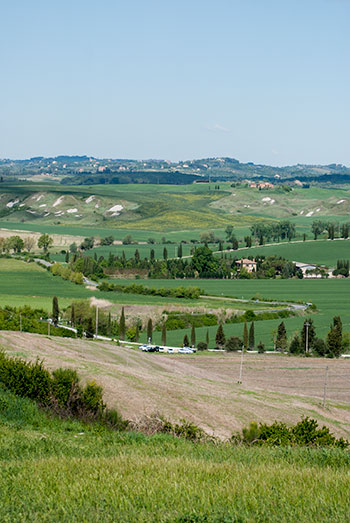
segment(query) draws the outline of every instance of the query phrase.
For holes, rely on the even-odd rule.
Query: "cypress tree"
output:
[[[155,253],[154,249],[151,249],[150,254],[150,261],[153,262],[155,258]]]
[[[164,322],[162,326],[162,345],[166,346],[166,323]]]
[[[251,322],[250,328],[249,331],[249,348],[250,350],[254,350],[255,346],[255,337],[254,322]]]
[[[93,324],[92,317],[89,317],[88,319],[86,331],[86,338],[91,339],[92,339],[94,335],[93,328]]]
[[[152,342],[153,332],[153,325],[151,317],[148,321],[147,326],[147,342]]]
[[[75,314],[75,309],[74,302],[71,306],[71,325],[74,326],[75,326],[76,321]]]
[[[329,356],[334,357],[338,357],[341,355],[343,348],[342,324],[340,316],[335,316],[333,319],[333,325],[330,326],[330,330],[327,336],[327,347]]]
[[[191,331],[191,346],[194,346],[195,348],[196,342],[196,337],[195,328],[194,324],[192,324]]]
[[[65,262],[68,263],[69,263],[69,252],[67,249],[65,257]]]
[[[58,300],[56,296],[53,297],[52,308],[52,319],[54,324],[57,325],[59,317],[59,311]]]
[[[187,334],[185,334],[183,341],[183,345],[184,347],[188,347],[189,345],[189,340]]]
[[[123,340],[125,339],[126,327],[126,322],[125,318],[124,307],[122,307],[122,309],[119,324],[119,337],[122,341]]]
[[[107,330],[108,335],[110,336],[111,332],[111,313],[108,314]]]
[[[226,340],[225,335],[223,328],[222,323],[220,323],[217,330],[215,339],[216,343],[216,344],[219,348],[223,348]]]
[[[163,252],[163,259],[166,260],[167,260],[168,256],[168,253],[166,247],[164,247]]]
[[[136,324],[135,337],[135,341],[138,342],[139,340],[139,336],[140,330],[139,323]]]
[[[286,350],[287,346],[287,334],[284,322],[283,321],[279,324],[277,332],[276,345],[277,350],[279,350],[283,352]]]
[[[179,247],[178,245],[178,250],[177,252],[178,258],[182,258],[183,253],[182,252],[182,244],[180,243]]]
[[[246,320],[244,324],[243,335],[243,349],[246,351],[248,348],[248,332]]]

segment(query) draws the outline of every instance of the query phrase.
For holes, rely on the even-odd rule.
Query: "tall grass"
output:
[[[150,437],[131,433],[113,433],[99,427],[48,417],[31,401],[18,398],[0,389],[0,455],[1,463],[0,490],[1,496],[0,521],[233,521],[249,522],[254,521],[345,521],[349,520],[350,453],[337,449],[246,448],[222,444],[194,443],[164,435]]]

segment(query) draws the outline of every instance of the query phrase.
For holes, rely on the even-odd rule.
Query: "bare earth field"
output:
[[[49,368],[56,368],[61,366],[75,368],[85,380],[95,380],[104,387],[106,403],[110,406],[116,406],[126,418],[133,419],[156,413],[163,415],[173,420],[186,419],[200,425],[207,431],[221,437],[227,437],[253,420],[268,422],[274,421],[295,422],[303,415],[311,416],[326,424],[338,435],[350,438],[350,383],[349,378],[350,360],[338,360],[310,359],[268,354],[244,354],[242,385],[238,384],[241,354],[213,353],[186,355],[149,354],[108,342],[76,340],[60,338],[51,338],[34,334],[0,331],[0,344],[9,354],[34,359],[40,357]],[[326,364],[329,368],[326,407],[322,407]]]

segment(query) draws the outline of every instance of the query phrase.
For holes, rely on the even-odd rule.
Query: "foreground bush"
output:
[[[9,358],[4,352],[0,352],[0,384],[18,396],[35,400],[39,406],[50,410],[54,413],[63,417],[73,417],[87,421],[97,421],[119,430],[125,429],[127,424],[116,411],[109,411],[103,401],[103,389],[94,382],[89,382],[83,387],[75,370],[61,368],[50,373],[43,365],[41,361],[27,362],[19,358]]]
[[[302,446],[347,448],[350,443],[342,438],[337,439],[326,426],[319,428],[317,420],[306,417],[290,428],[284,423],[275,421],[272,425],[262,424],[258,425],[256,422],[252,422],[249,427],[242,430],[242,434],[234,434],[232,438],[233,442],[240,442],[251,445],[288,446]]]

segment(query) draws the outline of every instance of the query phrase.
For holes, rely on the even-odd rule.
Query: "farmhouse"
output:
[[[321,278],[321,272],[316,271],[317,267],[316,265],[309,264],[298,262],[292,262],[295,264],[296,268],[301,270],[303,274],[304,278]]]
[[[254,259],[252,260],[243,258],[243,259],[236,261],[236,266],[237,264],[238,269],[242,268],[246,269],[249,273],[256,272],[257,267],[257,263]]]

